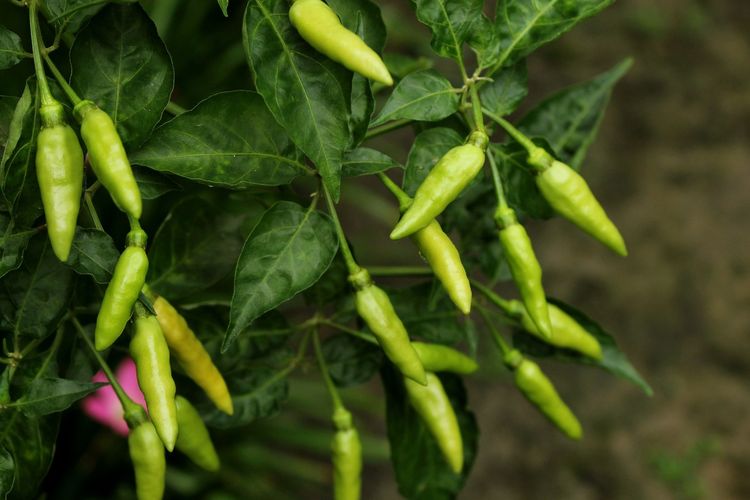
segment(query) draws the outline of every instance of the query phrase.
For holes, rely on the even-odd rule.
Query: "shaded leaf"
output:
[[[0,214],[0,231],[2,234],[0,241],[0,279],[9,272],[18,268],[21,264],[25,250],[30,240],[38,231],[37,229],[18,229],[10,217],[5,214]]]
[[[589,81],[565,89],[549,97],[529,112],[519,123],[519,129],[529,136],[546,138],[558,158],[576,168],[580,168],[589,146],[593,142],[614,86],[617,82],[628,70],[633,62],[630,58],[624,60],[611,69]]]
[[[457,59],[462,58],[462,46],[471,36],[474,25],[482,14],[483,0],[411,0],[415,7],[418,20],[428,26],[432,32],[431,47],[441,56]]]
[[[156,292],[167,297],[171,301],[178,302],[182,298],[206,289],[231,273],[234,268],[245,237],[266,208],[260,199],[240,193],[212,192],[185,198],[175,205],[153,238],[149,251],[149,267],[148,282]]]
[[[76,38],[70,54],[72,71],[71,84],[80,94],[93,101],[110,115],[117,127],[120,137],[127,148],[141,144],[159,121],[171,95],[174,77],[171,59],[164,44],[159,37],[154,24],[140,5],[125,5],[111,4],[100,11]]]
[[[156,199],[171,191],[179,190],[181,188],[167,177],[147,168],[142,168],[135,166],[133,171],[142,199],[149,200]]]
[[[19,409],[27,416],[37,417],[59,412],[68,408],[74,403],[106,384],[102,383],[85,382],[51,377],[42,377],[34,380],[29,384],[26,395],[18,402]]]
[[[513,66],[505,69],[493,75],[493,80],[485,84],[481,89],[480,94],[482,107],[499,116],[503,116],[512,113],[526,96],[528,92],[526,63],[523,59]]]
[[[279,185],[288,183],[308,169],[300,162],[301,155],[282,128],[277,124],[257,93],[246,91],[234,91],[214,95],[201,102],[193,109],[181,114],[157,129],[142,148],[131,155],[131,162],[209,185],[214,185],[235,188],[244,188],[254,185]]]
[[[322,276],[335,256],[338,246],[333,223],[327,215],[291,202],[278,202],[265,213],[244,244],[235,273],[235,283],[229,325],[224,343],[224,349],[253,321],[262,314],[276,307],[312,285]]]
[[[16,33],[1,25],[0,26],[0,70],[9,68],[15,65],[23,59],[26,53],[23,48],[20,37]]]
[[[388,170],[388,169],[401,166],[397,162],[387,155],[371,148],[361,147],[346,153],[343,164],[342,175],[346,177],[369,175]]]
[[[331,377],[338,386],[345,387],[360,384],[369,380],[379,369],[383,359],[382,349],[377,345],[365,341],[348,334],[340,334],[327,338],[322,345],[322,350]]]
[[[315,51],[300,38],[288,20],[288,2],[284,0],[254,0],[248,3],[243,26],[243,40],[247,56],[255,77],[255,85],[277,122],[281,124],[295,143],[315,164],[334,199],[339,199],[341,164],[344,152],[350,144],[349,113],[348,102],[350,96],[351,72],[345,72]],[[343,87],[338,76],[348,74],[347,88]]]
[[[112,239],[106,232],[91,228],[85,228],[77,227],[67,264],[78,274],[91,276],[96,283],[105,284],[109,283],[116,263],[120,254]]]
[[[446,117],[457,111],[459,103],[459,95],[448,80],[434,70],[425,70],[412,73],[399,82],[376,119],[372,121],[372,126],[376,126],[392,120],[401,119],[407,119],[425,121],[436,121]]]

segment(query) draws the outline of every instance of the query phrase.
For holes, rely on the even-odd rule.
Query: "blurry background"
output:
[[[651,499],[750,498],[750,292],[750,194],[750,2],[739,0],[622,0],[533,55],[528,61],[531,92],[519,115],[552,91],[597,75],[630,54],[636,62],[616,87],[597,140],[591,148],[582,171],[629,243],[630,258],[620,260],[561,220],[530,226],[550,294],[580,307],[609,330],[655,390],[651,399],[626,382],[590,368],[546,364],[560,391],[582,420],[586,435],[581,443],[568,442],[522,399],[500,371],[490,369],[469,381],[470,401],[481,430],[478,458],[461,499]],[[232,432],[217,434],[227,467],[220,477],[206,479],[176,457],[168,481],[174,495],[222,498],[326,498],[329,470],[323,454],[328,445],[327,404],[316,377],[302,373],[283,416],[253,424],[241,440]],[[177,72],[176,102],[188,107],[217,90],[248,87],[251,81],[240,43],[241,1],[230,2],[230,21],[223,20],[214,2],[184,2],[185,9],[172,18],[168,2],[150,6],[172,52]],[[65,419],[57,457],[46,485],[52,499],[111,494],[111,483],[129,483],[130,470],[124,465],[125,442],[71,411]],[[415,262],[410,243],[384,243],[397,211],[381,185],[356,180],[344,186],[345,228],[364,263],[382,265]],[[367,500],[397,497],[382,427],[383,406],[377,379],[366,387],[344,393],[372,436],[365,488]],[[428,54],[429,32],[417,22],[406,0],[380,0],[389,30],[388,50],[416,55]],[[403,162],[414,134],[404,129],[377,144]],[[22,66],[0,78],[0,93],[18,94],[31,66]],[[7,5],[0,6],[0,19],[11,27],[24,26],[24,12]],[[442,60],[436,66],[452,75],[451,61]],[[487,341],[481,342],[488,357],[494,354]],[[355,198],[366,211],[346,203]],[[92,442],[80,443],[81,435],[92,435]],[[128,498],[123,486],[114,497]]]

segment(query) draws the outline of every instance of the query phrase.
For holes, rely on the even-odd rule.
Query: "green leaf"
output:
[[[440,55],[458,60],[462,59],[463,45],[472,35],[472,28],[482,14],[483,0],[411,0],[415,7],[418,20],[428,26],[432,32],[431,46]]]
[[[140,145],[159,121],[172,93],[174,74],[170,57],[164,44],[159,37],[154,24],[140,5],[121,5],[111,4],[100,11],[77,37],[70,54],[72,71],[71,84],[82,96],[93,101],[110,115],[117,126],[121,139],[127,148]]]
[[[328,0],[326,3],[334,10],[339,17],[343,25],[348,29],[356,33],[375,51],[379,53],[382,51],[386,40],[386,28],[381,13],[380,8],[373,2],[369,0]],[[361,29],[357,28],[361,22]]]
[[[498,3],[495,19],[495,45],[491,53],[484,54],[483,65],[507,66],[525,57],[539,47],[553,40],[581,21],[597,13],[614,2],[614,0],[536,0],[532,2],[525,0],[505,0]]]
[[[25,57],[26,53],[23,48],[21,39],[16,33],[1,25],[0,26],[0,70],[9,68],[15,65]]]
[[[3,194],[16,227],[28,228],[42,213],[42,206],[36,178],[35,161],[36,138],[40,125],[40,120],[35,97],[36,93],[35,86],[27,85],[21,98],[18,102],[11,121],[8,138],[0,166],[0,170]]]
[[[349,273],[345,261],[339,251],[329,267],[320,279],[311,287],[304,292],[305,297],[307,302],[320,308],[330,303],[349,292],[350,288],[347,279]]]
[[[370,120],[375,107],[375,100],[371,82],[365,77],[356,73],[353,73],[351,84],[350,115],[349,122],[351,137],[351,146],[353,147],[360,144],[365,138],[370,124]],[[360,15],[358,17],[359,21],[355,32],[364,39],[367,35]]]
[[[502,70],[493,76],[493,80],[482,87],[480,93],[482,107],[499,116],[504,116],[513,112],[518,106],[528,93],[527,80],[527,72],[525,60],[521,60],[513,66]]]
[[[376,126],[392,120],[401,119],[407,119],[425,121],[438,121],[456,112],[459,104],[459,95],[448,80],[434,70],[425,70],[409,74],[397,85],[378,116],[371,125]]]
[[[217,0],[219,6],[224,16],[224,17],[228,17],[228,8],[229,0]]]
[[[348,101],[351,94],[351,74],[313,50],[299,36],[288,20],[288,2],[284,0],[254,0],[248,3],[243,28],[243,40],[248,60],[255,76],[255,85],[277,122],[281,124],[298,147],[314,162],[333,197],[337,200],[339,195],[342,158],[351,141],[349,125]],[[349,75],[346,89],[337,75]]]
[[[91,228],[85,228],[77,227],[75,236],[67,263],[77,274],[91,276],[96,283],[105,284],[109,283],[115,266],[120,254],[112,239],[106,232]]]
[[[11,124],[15,110],[19,100],[19,97],[7,96],[0,96],[0,158],[5,148],[5,145],[9,137]]]
[[[397,162],[387,155],[371,148],[361,147],[346,153],[343,164],[342,175],[348,177],[370,175],[388,170],[395,167],[401,167]]]
[[[340,334],[327,338],[322,345],[322,351],[332,379],[339,387],[345,387],[360,384],[369,380],[379,369],[383,359],[382,349],[377,345],[365,341],[348,334]]]
[[[110,2],[103,0],[46,0],[43,5],[46,7],[49,13],[48,22],[56,27],[57,30],[62,30],[68,34],[72,34],[78,31],[89,19],[106,6]],[[138,0],[117,0],[118,3],[133,3]]]
[[[66,379],[47,377],[35,378],[29,385],[27,392],[18,403],[19,408],[27,417],[37,417],[63,411],[79,400],[106,384],[102,383],[82,382]]]
[[[171,301],[179,302],[181,298],[205,290],[231,273],[239,256],[245,236],[260,217],[265,209],[264,204],[257,198],[240,193],[213,192],[185,198],[175,205],[154,237],[149,250],[149,268],[148,281],[151,288]]]
[[[54,453],[59,424],[58,416],[36,417],[28,417],[16,410],[0,412],[0,461],[4,470],[0,473],[0,497],[5,498],[13,498],[24,499],[37,497],[39,487],[50,466]],[[7,468],[13,466],[13,478]]]
[[[519,123],[519,129],[529,136],[544,137],[550,144],[559,159],[569,164],[576,169],[580,168],[589,146],[593,142],[602,119],[614,85],[628,70],[632,64],[632,60],[627,58],[608,71],[591,80],[565,89],[549,97],[529,112]]]
[[[36,229],[21,229],[17,228],[11,218],[5,214],[0,214],[0,232],[2,236],[0,240],[0,279],[9,272],[18,268],[21,264],[25,250],[31,238],[39,231]]]
[[[167,177],[152,170],[147,168],[143,168],[135,166],[133,171],[142,199],[149,200],[156,199],[171,191],[179,190],[181,188]]]
[[[242,250],[235,273],[235,283],[228,330],[224,342],[224,349],[259,316],[283,303],[314,284],[328,268],[338,249],[338,244],[333,223],[327,215],[314,210],[312,206],[306,209],[292,202],[278,202],[267,211],[247,239]]]
[[[551,346],[521,331],[514,332],[513,342],[515,346],[524,352],[536,357],[550,357],[558,360],[580,364],[596,366],[605,370],[632,383],[643,390],[649,396],[653,396],[653,390],[632,365],[625,354],[618,347],[613,336],[607,332],[599,325],[580,311],[565,303],[554,299],[548,301],[556,305],[574,319],[586,330],[597,339],[602,347],[603,358],[600,362],[577,352]]]
[[[48,239],[44,233],[33,239],[29,245],[22,265],[3,280],[3,287],[0,291],[0,326],[17,334],[42,339],[51,333],[65,313],[74,285],[74,273],[56,258],[49,245]]]
[[[395,80],[400,80],[414,72],[432,68],[433,64],[432,60],[426,57],[415,58],[401,53],[387,53],[383,55],[383,59],[389,71]]]
[[[194,109],[181,114],[157,129],[141,149],[130,155],[131,162],[208,185],[215,185],[233,188],[244,188],[254,185],[279,185],[288,183],[308,170],[300,161],[302,156],[282,128],[277,124],[257,93],[246,91],[234,91],[214,95],[199,103]]]
[[[14,151],[22,136],[25,118],[34,107],[35,99],[35,92],[32,92],[28,85],[25,87],[21,97],[17,99],[12,111],[10,111],[10,119],[7,118],[8,114],[7,109],[3,113],[4,118],[3,131],[3,154],[0,160],[0,180],[5,186],[5,165],[11,155]],[[8,102],[4,101],[7,107]]]
[[[416,138],[408,156],[403,183],[403,189],[412,197],[424,179],[440,158],[452,148],[461,144],[464,140],[456,131],[446,128],[433,128],[421,132]]]
[[[280,368],[275,368],[264,366],[255,366],[239,372],[233,372],[227,379],[228,387],[231,394],[234,408],[234,414],[230,416],[211,406],[198,406],[207,425],[220,428],[229,428],[247,424],[259,418],[272,416],[278,412],[281,404],[288,396],[288,385],[287,376],[289,371],[288,366]]]
[[[455,411],[462,437],[464,448],[464,469],[460,475],[453,473],[443,456],[434,438],[410,404],[403,385],[402,376],[390,365],[383,368],[381,372],[386,395],[386,418],[388,437],[391,448],[391,459],[399,491],[404,497],[413,500],[447,500],[455,498],[462,488],[475,460],[478,446],[478,428],[475,417],[467,407],[467,396],[460,377],[450,374],[439,374],[440,379]]]
[[[456,308],[436,280],[432,280],[417,285],[388,291],[389,296],[398,315],[404,324],[411,337],[419,338],[427,341],[448,344],[453,344],[465,338],[465,329],[463,321],[459,321],[459,315],[463,316]]]

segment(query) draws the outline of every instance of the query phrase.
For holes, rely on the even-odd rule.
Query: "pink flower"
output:
[[[82,403],[83,411],[91,418],[109,427],[119,434],[124,436],[128,435],[128,428],[123,416],[123,408],[110,384],[102,387],[84,399]],[[145,408],[145,399],[138,385],[135,362],[130,358],[124,358],[117,368],[115,375],[117,380],[130,398]],[[100,370],[91,379],[96,382],[108,382],[105,374]]]

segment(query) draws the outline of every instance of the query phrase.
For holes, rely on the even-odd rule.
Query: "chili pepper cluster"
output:
[[[172,359],[216,407],[229,416],[235,409],[228,386],[204,345],[174,305],[146,284],[150,261],[146,251],[148,236],[139,223],[143,212],[142,196],[124,146],[112,117],[95,103],[75,93],[39,46],[41,35],[37,20],[37,0],[30,0],[29,8],[34,60],[39,92],[41,127],[36,140],[36,171],[50,244],[56,257],[65,263],[71,254],[84,185],[84,151],[61,103],[54,98],[47,82],[43,58],[70,100],[91,169],[118,209],[127,216],[130,228],[97,313],[92,352],[107,350],[130,328],[129,348],[148,410],[147,414],[120,390],[118,394],[130,432],[128,441],[138,499],[161,499],[165,489],[166,460],[164,450],[179,450],[205,470],[218,471],[221,462],[199,411],[179,392],[172,375]],[[486,115],[523,148],[540,194],[555,212],[618,254],[627,256],[625,241],[580,174],[533,141],[506,120],[482,108],[478,90],[483,80],[464,74],[463,105],[474,114],[463,143],[451,148],[436,161],[411,196],[382,171],[377,177],[398,202],[400,217],[389,234],[393,241],[409,237],[459,313],[468,317],[477,301],[472,290],[478,290],[503,312],[511,325],[546,344],[571,351],[591,361],[603,360],[602,344],[570,314],[547,299],[539,263],[521,216],[511,207],[489,143],[494,131],[483,121]],[[321,184],[353,291],[354,309],[367,331],[366,336],[379,347],[397,371],[405,400],[426,427],[450,470],[459,476],[465,469],[465,445],[456,412],[439,374],[445,372],[468,376],[479,369],[477,361],[453,347],[413,340],[386,291],[374,282],[370,271],[355,260],[336,214],[334,199],[325,184]],[[493,179],[497,201],[491,223],[520,300],[504,300],[487,287],[470,279],[458,249],[437,219],[485,172]],[[293,0],[287,15],[290,23],[310,46],[333,61],[370,80],[390,87],[395,82],[382,58],[365,41],[342,24],[337,14],[322,0]],[[312,333],[320,368],[334,404],[331,421],[334,432],[331,444],[334,496],[338,500],[356,500],[362,496],[362,443],[352,415],[340,399],[321,352],[316,324]],[[487,321],[515,386],[547,419],[569,438],[581,439],[582,426],[537,363],[508,345]]]

